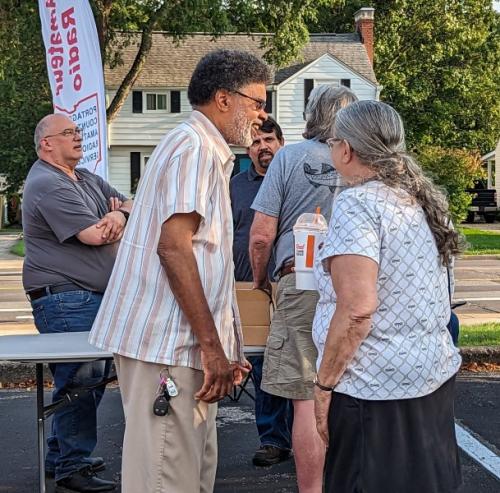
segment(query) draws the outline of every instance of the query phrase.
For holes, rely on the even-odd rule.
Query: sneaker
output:
[[[117,485],[115,482],[102,479],[96,476],[90,466],[88,466],[56,482],[56,493],[71,492],[79,492],[84,493],[108,491],[114,490]]]
[[[277,463],[287,460],[293,456],[292,451],[288,449],[284,449],[270,445],[264,445],[259,448],[256,452],[252,460],[253,464],[256,466],[270,466]]]
[[[93,472],[98,472],[104,470],[106,467],[106,463],[102,457],[88,457],[84,462],[89,464]],[[46,468],[45,471],[45,477],[51,479],[55,478],[55,470]]]

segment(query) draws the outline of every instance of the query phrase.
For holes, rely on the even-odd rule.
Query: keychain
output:
[[[178,390],[167,368],[160,371],[160,382],[156,394],[155,400],[153,406],[153,411],[154,415],[159,416],[164,416],[168,414],[169,409],[170,405],[169,402],[171,398],[178,395]]]

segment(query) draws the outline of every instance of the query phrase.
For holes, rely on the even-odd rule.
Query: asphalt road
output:
[[[251,401],[247,398],[236,404],[228,401],[221,404],[218,417],[219,437],[219,466],[215,493],[243,492],[296,492],[293,460],[270,468],[254,468],[249,461],[258,445]],[[34,391],[0,390],[0,493],[25,493],[37,491],[35,399]],[[457,422],[469,431],[500,457],[500,375],[469,375],[461,375],[457,384],[456,407]],[[488,320],[500,320],[500,260],[494,258],[476,259],[464,259],[457,262],[455,274],[457,282],[455,299],[466,299],[468,304],[458,310],[462,322],[477,323]],[[21,261],[7,255],[0,255],[0,335],[33,332],[31,311],[21,286]],[[107,391],[101,409],[98,447],[95,454],[104,456],[109,465],[104,477],[118,479],[123,423],[119,392],[116,387]],[[500,493],[500,481],[462,452],[464,483],[461,493]],[[48,493],[53,492],[53,482],[49,482]],[[46,400],[51,399],[47,392]]]
[[[253,493],[257,492],[272,493],[296,493],[294,464],[293,460],[268,468],[257,468],[251,465],[251,458],[259,443],[254,423],[252,402],[245,396],[237,404],[226,399],[220,406],[218,417],[219,451],[219,463],[215,493]],[[0,493],[31,493],[37,491],[37,475],[35,397],[34,391],[0,390]],[[471,429],[492,448],[500,449],[500,413],[498,402],[500,387],[500,376],[476,375],[461,376],[457,380],[456,409],[457,421]],[[124,423],[119,391],[116,387],[107,390],[100,410],[99,425],[99,442],[95,455],[104,456],[108,466],[102,477],[119,479],[121,445]],[[465,454],[461,453],[464,483],[460,493],[499,493],[500,482]],[[48,479],[48,493],[53,492],[54,482]],[[45,399],[51,399],[48,391]]]

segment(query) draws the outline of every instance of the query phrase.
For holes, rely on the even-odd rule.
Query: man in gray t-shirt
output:
[[[43,333],[90,331],[112,270],[119,240],[122,236],[132,203],[101,178],[86,170],[75,168],[82,157],[82,131],[66,116],[56,114],[44,117],[37,126],[35,132],[35,144],[39,158],[33,165],[27,177],[23,194],[22,213],[26,255],[23,270],[23,285],[31,302],[36,328]],[[104,391],[103,387],[80,393],[78,399],[55,411],[46,460],[46,474],[55,476],[57,485],[75,491],[105,491],[115,489],[116,483],[96,477],[94,471],[104,469],[104,459],[90,456],[96,444],[96,411]],[[88,363],[61,363],[50,365],[54,380],[53,402],[58,401],[74,388],[99,384],[108,373],[103,361]]]
[[[342,190],[340,177],[335,169],[325,139],[332,137],[333,118],[339,109],[356,100],[355,95],[348,89],[322,85],[312,90],[305,113],[306,119],[305,142],[286,146],[278,151],[270,166],[252,206],[256,212],[250,233],[250,256],[253,270],[254,288],[270,289],[270,284],[267,275],[267,267],[273,246],[276,259],[275,277],[278,277],[276,304],[264,357],[262,389],[269,393],[293,400],[294,414],[292,438],[295,458],[299,491],[321,491],[325,448],[314,425],[313,383],[317,352],[312,340],[312,325],[318,298],[317,291],[304,291],[295,289],[293,225],[302,213],[314,213],[319,206],[322,214],[329,220],[333,199]]]

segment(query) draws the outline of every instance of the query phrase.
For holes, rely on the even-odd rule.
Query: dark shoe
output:
[[[117,486],[115,482],[102,479],[97,477],[91,467],[89,466],[71,475],[56,482],[57,486],[55,491],[60,493],[68,491],[73,492],[75,491],[84,493],[89,492],[113,491]]]
[[[101,457],[88,457],[86,460],[90,466],[93,472],[98,472],[104,470],[106,467],[106,465],[103,458]],[[55,470],[51,469],[45,469],[45,477],[51,479],[55,478]]]
[[[292,451],[288,449],[284,449],[269,445],[264,445],[259,448],[256,452],[254,456],[252,461],[255,466],[270,466],[289,459],[292,455]]]

